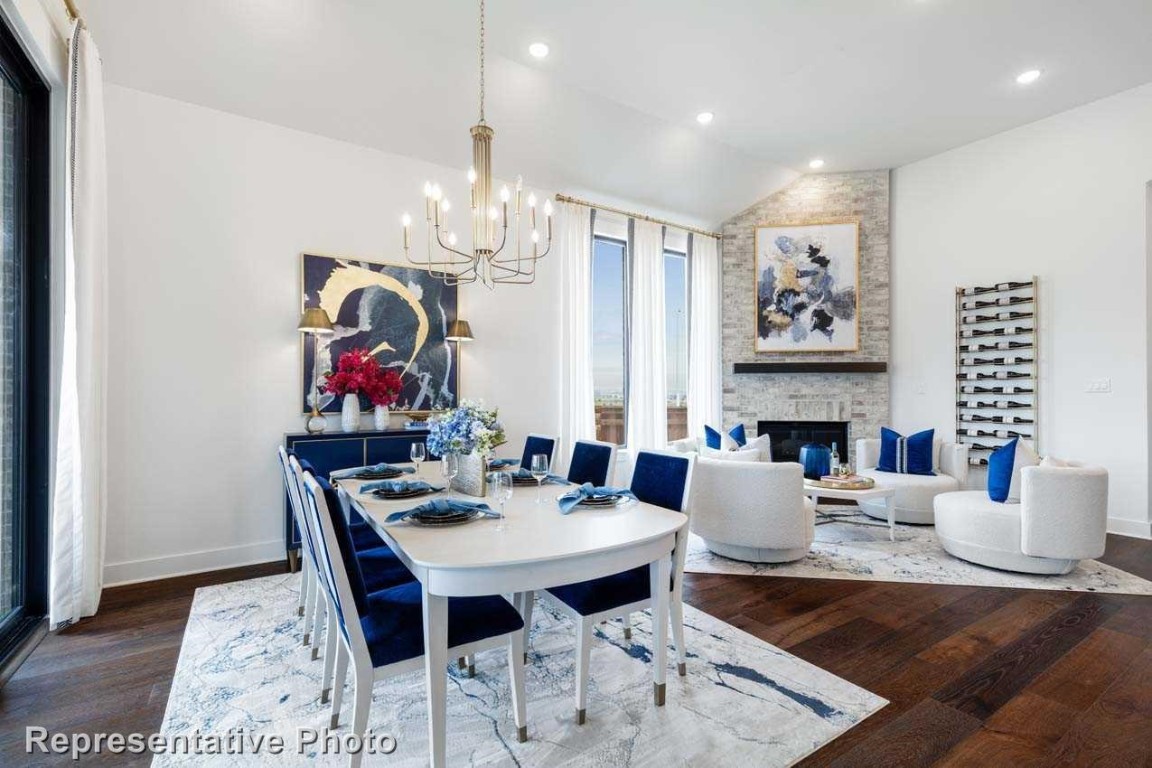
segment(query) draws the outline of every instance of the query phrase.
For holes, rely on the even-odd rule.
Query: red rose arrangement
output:
[[[336,371],[328,373],[325,381],[321,388],[325,393],[341,396],[352,394],[362,395],[368,398],[372,404],[388,407],[397,402],[402,386],[401,377],[394,369],[383,367],[366,349],[358,348],[344,353],[340,356]]]

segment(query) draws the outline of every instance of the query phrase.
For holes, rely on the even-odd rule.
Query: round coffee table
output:
[[[878,485],[868,489],[856,490],[827,488],[811,484],[809,480],[805,479],[804,484],[804,493],[817,505],[819,497],[858,502],[873,499],[883,498],[886,504],[887,520],[891,541],[895,541],[895,507],[894,500],[895,488]],[[816,524],[824,524],[832,522],[845,522],[850,524],[877,527],[882,527],[882,524],[853,520],[847,520],[841,515],[834,515],[817,511],[818,516],[826,518]]]

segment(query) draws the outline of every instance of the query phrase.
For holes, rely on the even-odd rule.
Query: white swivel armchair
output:
[[[780,563],[804,558],[815,536],[815,505],[803,494],[803,469],[798,463],[784,462],[732,461],[698,458],[694,472],[690,502],[690,530],[702,538],[711,552],[726,557],[747,562]]]
[[[969,470],[968,445],[935,441],[933,467],[935,475],[920,475],[883,472],[876,469],[880,456],[880,439],[858,439],[856,445],[857,474],[875,479],[876,484],[895,488],[895,520],[900,523],[921,524],[934,524],[934,499],[938,494],[958,491],[966,485]],[[887,521],[887,508],[883,498],[860,502],[860,509],[871,517]]]
[[[956,557],[988,567],[1033,574],[1065,574],[1075,568],[1079,560],[1097,558],[1105,552],[1108,496],[1108,472],[1102,468],[1070,463],[1067,466],[1033,466],[1020,469],[1020,503],[1003,503],[992,501],[985,490],[942,494],[935,499],[936,533],[943,548]]]

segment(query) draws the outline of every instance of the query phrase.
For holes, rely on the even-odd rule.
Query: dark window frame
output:
[[[49,111],[50,91],[7,23],[0,19],[0,74],[19,95],[15,149],[16,156],[17,214],[14,225],[17,259],[16,347],[13,384],[16,432],[14,487],[13,554],[16,567],[20,568],[22,592],[18,604],[0,626],[0,684],[7,679],[46,629],[48,593],[49,485],[50,460],[49,413],[51,366],[50,339],[50,134]]]

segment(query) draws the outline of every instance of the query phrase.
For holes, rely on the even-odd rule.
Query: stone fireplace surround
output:
[[[889,353],[889,174],[888,170],[851,173],[806,175],[723,223],[722,296],[723,421],[725,429],[742,422],[750,434],[760,421],[848,421],[848,461],[855,463],[855,439],[879,436],[880,427],[889,424],[889,382],[887,373],[734,373],[736,362],[888,362]],[[757,354],[753,350],[754,294],[754,231],[758,224],[796,224],[854,217],[860,221],[860,350],[846,353]]]

